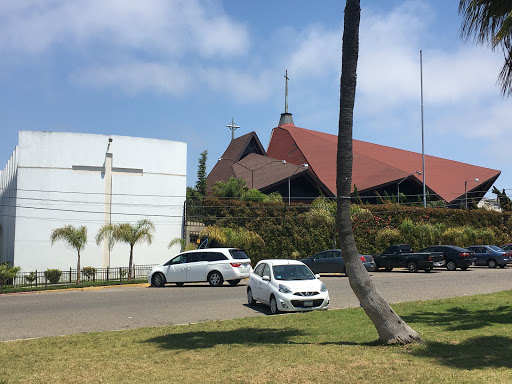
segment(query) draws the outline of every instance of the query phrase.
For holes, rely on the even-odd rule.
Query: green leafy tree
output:
[[[481,44],[489,44],[493,50],[498,49],[503,51],[505,62],[498,77],[498,82],[501,87],[502,94],[508,96],[512,95],[512,1],[508,0],[460,0],[459,7],[459,13],[463,14],[463,19],[461,27],[461,37],[467,40],[474,37],[477,42]]]
[[[337,224],[341,245],[350,285],[366,313],[376,327],[380,340],[389,344],[406,344],[421,341],[420,335],[409,326],[395,313],[377,290],[364,266],[360,261],[354,237],[350,215],[350,199],[352,180],[352,171],[353,159],[352,144],[353,117],[357,79],[357,67],[359,48],[360,0],[346,0],[342,49],[342,69],[340,87],[340,106],[336,180],[337,184]]]
[[[506,194],[505,189],[503,189],[503,191],[498,190],[495,186],[493,186],[492,193],[496,195],[499,203],[502,210],[507,212],[512,211],[512,204],[511,200]]]
[[[206,150],[200,153],[200,157],[198,161],[197,180],[194,188],[190,187],[187,187],[187,199],[191,200],[196,199],[202,199],[206,195],[207,191],[207,176],[206,167],[207,157],[208,151]]]
[[[101,227],[96,235],[96,242],[98,246],[103,241],[109,241],[109,245],[113,246],[114,243],[119,242],[127,243],[130,247],[129,265],[128,274],[128,280],[132,280],[133,258],[133,249],[135,244],[145,242],[151,244],[154,236],[153,234],[155,230],[154,224],[148,219],[142,219],[133,225],[128,223],[114,224],[108,224]]]
[[[1,264],[0,262],[0,285],[3,285],[15,277],[20,270],[20,267],[18,267],[10,266],[10,263],[6,262],[2,262]]]
[[[258,233],[239,227],[234,228],[213,226],[209,226],[201,231],[200,235],[204,237],[208,237],[209,239],[214,240],[222,246],[227,247],[233,247],[246,248],[255,245],[264,245],[264,242],[262,238]]]
[[[53,230],[50,237],[52,246],[56,241],[60,240],[64,241],[69,247],[75,249],[77,252],[77,279],[76,283],[79,284],[80,282],[80,273],[81,269],[80,264],[80,259],[81,255],[80,253],[84,248],[87,242],[87,228],[83,226],[76,228],[72,225],[66,225],[66,226],[59,228]]]
[[[240,199],[248,190],[246,182],[243,178],[238,178],[230,177],[227,182],[217,181],[213,186],[213,196],[221,198],[236,198]]]

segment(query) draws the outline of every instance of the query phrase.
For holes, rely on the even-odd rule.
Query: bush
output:
[[[377,233],[376,240],[376,245],[378,249],[383,250],[389,246],[394,244],[398,244],[402,242],[401,234],[399,230],[390,228],[386,228],[381,230]]]
[[[30,274],[25,275],[25,280],[30,284],[37,280],[37,273],[32,271],[32,272],[28,273]]]
[[[62,272],[58,269],[47,269],[44,273],[45,278],[51,283],[54,284],[58,283],[62,274]]]
[[[2,262],[4,263],[0,263],[0,284],[4,285],[5,284],[9,284],[14,277],[16,277],[17,273],[20,271],[20,267],[14,267],[8,266],[11,264],[7,262]]]
[[[92,277],[93,281],[94,281],[95,275],[97,271],[96,268],[89,266],[86,267],[82,268],[82,272],[85,277],[90,281]]]

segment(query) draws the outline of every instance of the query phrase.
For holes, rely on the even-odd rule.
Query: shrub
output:
[[[25,280],[30,284],[37,280],[37,273],[32,271],[32,272],[28,273],[30,274],[25,275]]]
[[[401,243],[401,239],[402,239],[400,231],[396,229],[385,228],[377,232],[376,239],[376,245],[378,249],[383,250],[389,246],[395,244]]]
[[[2,262],[4,263],[0,263],[0,284],[8,284],[17,274],[20,270],[20,267],[16,267],[10,266],[10,263],[6,262]]]
[[[54,284],[58,283],[63,272],[58,269],[47,269],[44,273],[45,278],[51,283]]]
[[[82,268],[82,272],[85,277],[90,281],[91,277],[92,278],[94,282],[94,279],[95,275],[97,271],[96,268],[89,266]]]

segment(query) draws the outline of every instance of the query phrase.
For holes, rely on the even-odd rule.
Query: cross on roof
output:
[[[288,113],[288,81],[289,79],[287,75],[287,69],[284,76],[286,80],[285,81],[285,113]]]
[[[235,126],[234,119],[233,117],[232,119],[232,123],[230,125],[226,125],[226,127],[230,128],[232,132],[232,136],[231,140],[234,140],[234,131],[237,129],[241,127],[236,125]]]

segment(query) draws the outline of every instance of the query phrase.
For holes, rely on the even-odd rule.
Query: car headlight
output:
[[[320,289],[321,292],[326,292],[327,290],[327,288],[324,283],[322,283]]]
[[[290,288],[285,285],[281,284],[279,284],[279,292],[286,293],[290,293],[292,292]]]

